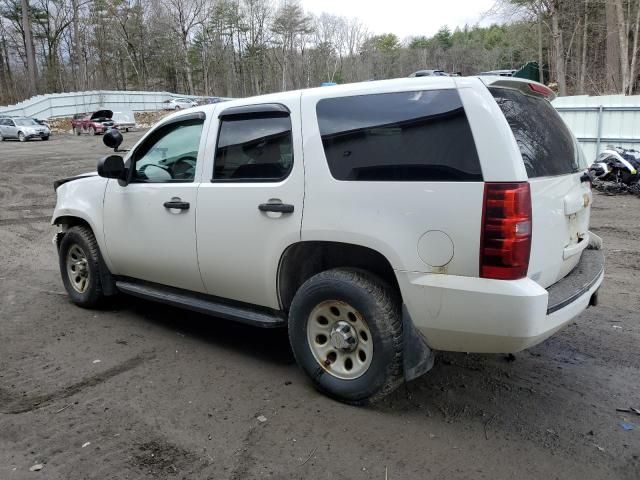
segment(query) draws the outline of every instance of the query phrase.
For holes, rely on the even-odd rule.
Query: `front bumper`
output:
[[[580,262],[570,274],[546,290],[529,278],[512,281],[506,281],[448,275],[396,272],[403,297],[415,326],[424,336],[432,349],[454,351],[492,353],[506,353],[517,352],[538,344],[559,330],[588,307],[604,276],[604,254],[599,250],[584,250]]]
[[[50,136],[50,132],[37,132],[33,133],[29,133],[24,136],[28,139],[39,138],[43,138],[48,137]]]

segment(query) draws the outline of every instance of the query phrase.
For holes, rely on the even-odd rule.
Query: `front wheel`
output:
[[[402,335],[401,302],[396,291],[377,277],[367,272],[353,269],[334,269],[317,274],[305,282],[294,296],[289,315],[289,335],[294,357],[318,390],[340,401],[358,405],[376,401],[389,393],[402,383]]]
[[[23,132],[19,132],[18,134],[18,138],[20,142],[25,142],[27,140],[26,137]]]
[[[104,298],[100,274],[100,254],[96,240],[91,230],[83,226],[74,226],[67,231],[61,241],[59,251],[59,264],[63,283],[71,300],[79,306],[90,308],[96,306]]]
[[[42,137],[43,142],[44,141],[48,141],[49,140],[49,136],[46,136]]]
[[[96,135],[95,129],[93,127],[89,127],[89,132],[88,130],[89,135]]]

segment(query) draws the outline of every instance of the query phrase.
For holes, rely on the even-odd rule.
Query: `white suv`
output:
[[[497,77],[468,78],[429,77],[354,84],[282,93],[203,106],[166,117],[139,141],[124,159],[114,154],[98,162],[98,173],[57,181],[57,204],[51,223],[61,226],[56,238],[63,282],[73,302],[88,308],[119,291],[185,308],[262,327],[287,327],[294,356],[318,389],[342,401],[359,404],[382,397],[403,381],[417,377],[433,365],[433,350],[516,353],[549,337],[594,302],[604,274],[604,259],[595,236],[588,231],[592,192],[583,157],[573,136],[548,101],[553,92],[536,83]]]

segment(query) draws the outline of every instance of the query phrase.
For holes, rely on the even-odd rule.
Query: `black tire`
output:
[[[5,140],[5,139],[1,133],[0,134],[0,142],[6,141]]]
[[[49,140],[49,136],[44,136],[46,137],[42,137],[43,142],[44,141],[48,141]]]
[[[18,135],[18,140],[21,142],[26,142],[27,140],[27,139],[23,132],[19,132]]]
[[[94,136],[92,135],[97,135],[97,134],[94,128],[93,127],[89,127],[88,132],[88,134]]]
[[[389,393],[403,383],[402,356],[402,331],[401,302],[398,294],[388,285],[377,277],[367,272],[354,269],[340,268],[322,272],[309,279],[300,287],[293,300],[289,314],[289,336],[292,349],[297,362],[310,378],[317,389],[335,399],[349,404],[360,405],[375,402]],[[373,355],[370,365],[362,375],[357,378],[347,380],[336,377],[320,364],[311,350],[307,336],[307,324],[315,307],[329,299],[347,303],[359,312],[367,323],[373,342]]]
[[[82,133],[80,128],[76,127],[73,128],[75,134],[78,136],[82,135],[80,134]]]
[[[63,283],[72,302],[82,307],[89,308],[98,306],[104,297],[101,279],[101,264],[103,264],[98,246],[95,238],[91,230],[84,226],[76,226],[69,229],[65,234],[60,242],[59,255],[59,264]],[[75,246],[79,247],[86,257],[86,263],[89,274],[88,277],[88,284],[85,291],[81,292],[75,289],[69,276],[67,266],[67,258],[70,249]]]

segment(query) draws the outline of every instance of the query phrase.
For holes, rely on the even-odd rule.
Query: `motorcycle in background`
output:
[[[633,193],[640,194],[640,153],[636,150],[609,146],[599,154],[596,160],[589,168],[589,173],[592,179],[593,187],[601,191],[608,193],[619,193],[627,191]]]

